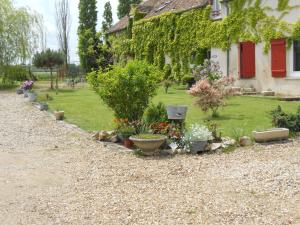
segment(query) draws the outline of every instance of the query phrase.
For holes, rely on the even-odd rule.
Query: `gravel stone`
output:
[[[91,140],[90,135],[76,127],[63,122],[56,121],[52,115],[38,110],[20,96],[12,93],[0,92],[0,224],[144,224],[160,224],[300,224],[300,139],[282,143],[273,143],[269,145],[256,145],[240,149],[230,154],[205,154],[197,156],[186,155],[141,157],[115,144],[105,144]]]

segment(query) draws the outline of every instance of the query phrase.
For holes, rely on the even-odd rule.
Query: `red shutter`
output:
[[[271,54],[272,72],[272,76],[276,78],[281,77],[286,77],[286,43],[285,39],[279,39],[277,40],[273,40],[271,43]]]
[[[240,74],[241,78],[251,78],[255,77],[256,72],[255,59],[255,43],[251,42],[242,42],[244,43],[240,43],[240,64],[239,66],[240,70]]]

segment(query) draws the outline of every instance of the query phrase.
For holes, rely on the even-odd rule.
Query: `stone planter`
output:
[[[56,120],[63,120],[64,118],[64,111],[54,111],[54,113]]]
[[[191,147],[190,145],[191,150],[190,148],[192,154],[196,154],[202,152],[204,152],[206,149],[206,147],[208,143],[207,141],[195,141],[191,142]]]
[[[40,111],[47,111],[48,109],[48,105],[45,103],[39,103],[38,106],[37,106]]]
[[[24,90],[23,92],[24,96],[24,98],[28,98],[28,95],[29,91],[28,90]]]
[[[20,95],[24,93],[24,90],[20,88],[16,90],[16,94]]]
[[[133,136],[129,138],[145,155],[150,156],[154,154],[161,146],[166,140],[167,138],[166,136],[158,135],[150,135],[153,137],[145,138],[141,137],[143,136],[136,135],[138,136]]]
[[[188,108],[187,106],[168,106],[167,109],[168,119],[173,120],[185,120],[186,116],[186,115]]]
[[[283,128],[274,128],[264,131],[253,131],[253,136],[256,142],[268,142],[273,141],[284,140],[288,139],[289,135],[289,129]]]
[[[28,101],[31,102],[35,102],[37,98],[37,94],[32,92],[28,92],[27,94],[28,98]]]

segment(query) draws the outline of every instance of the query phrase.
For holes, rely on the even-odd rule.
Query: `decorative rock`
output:
[[[262,94],[264,96],[275,96],[275,92],[273,91],[263,91]]]
[[[255,92],[255,89],[251,87],[249,88],[243,88],[243,92],[246,93],[250,93]]]
[[[213,143],[211,146],[211,151],[215,151],[221,148],[222,148],[222,143]]]
[[[19,89],[16,90],[16,92],[19,96],[20,95],[24,93],[24,90],[19,88]]]
[[[99,131],[97,132],[92,133],[91,138],[94,140],[99,140]]]
[[[182,149],[177,149],[177,153],[183,155],[181,154],[186,154],[186,150]]]
[[[222,137],[222,147],[226,148],[226,147],[235,145],[236,143],[236,141],[235,140],[228,137],[224,137],[223,139]]]
[[[100,131],[99,134],[99,141],[104,141],[108,140],[109,136],[109,133],[106,131]]]
[[[109,141],[113,143],[117,143],[119,141],[118,136],[119,135],[115,135],[111,136]]]
[[[244,147],[249,146],[253,145],[252,144],[251,138],[246,136],[242,137],[241,137],[239,142],[240,146]]]
[[[113,131],[107,131],[107,133],[111,136],[116,135],[116,131],[112,130]]]

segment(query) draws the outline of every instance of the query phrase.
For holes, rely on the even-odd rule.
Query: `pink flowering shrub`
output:
[[[212,116],[214,117],[219,116],[217,112],[220,107],[225,106],[225,101],[228,96],[231,95],[231,90],[230,86],[233,82],[233,78],[231,77],[222,77],[222,78],[214,80],[205,78],[206,79],[199,80],[188,92],[191,96],[197,97],[196,103],[204,112],[208,112],[210,109],[212,112]]]

